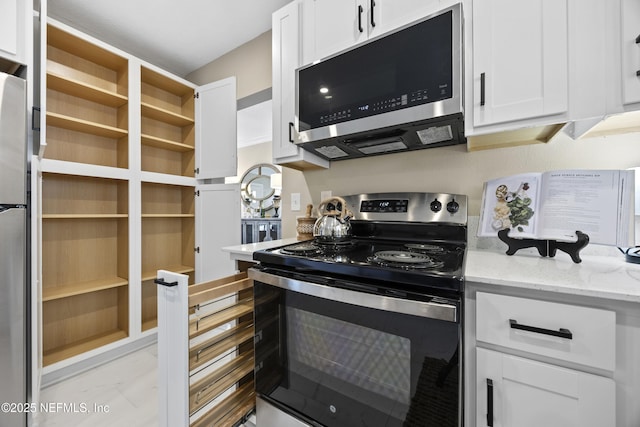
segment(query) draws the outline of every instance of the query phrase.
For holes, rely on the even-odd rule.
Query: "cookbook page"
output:
[[[495,179],[485,183],[478,236],[497,236],[498,231],[506,228],[510,229],[509,236],[513,238],[537,238],[537,228],[539,192],[541,175],[536,173],[523,174]]]
[[[580,231],[588,235],[590,243],[609,245],[616,245],[619,236],[618,227],[622,225],[620,212],[622,208],[620,186],[621,170],[565,170],[548,172],[543,175],[541,212],[542,216],[539,224],[541,238],[568,241],[576,241],[575,231]]]

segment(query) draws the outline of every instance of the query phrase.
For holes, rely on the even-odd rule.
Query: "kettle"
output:
[[[321,202],[318,208],[318,212],[319,216],[314,225],[313,230],[314,239],[321,243],[341,243],[351,240],[351,228],[350,219],[352,215],[346,208],[346,201],[340,197],[332,197]]]

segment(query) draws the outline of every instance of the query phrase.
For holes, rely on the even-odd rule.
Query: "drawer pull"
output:
[[[493,384],[492,379],[487,378],[486,382],[487,382],[487,427],[493,427],[494,423],[493,422],[494,417],[493,414]]]
[[[154,280],[154,283],[160,285],[168,287],[173,287],[178,285],[178,283],[177,281],[173,282],[167,282],[162,278],[158,278]]]
[[[563,328],[558,329],[560,330],[553,330],[541,328],[520,324],[514,319],[509,319],[510,326],[512,329],[516,329],[526,331],[547,335],[554,336],[567,339],[572,339],[572,333],[570,330]]]

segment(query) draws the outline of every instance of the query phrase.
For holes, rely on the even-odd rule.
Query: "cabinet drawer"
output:
[[[566,304],[478,292],[476,296],[477,305],[476,316],[476,340],[580,364],[613,371],[615,367],[615,312],[606,310],[575,306]]]

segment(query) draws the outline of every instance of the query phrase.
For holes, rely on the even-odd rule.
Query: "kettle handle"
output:
[[[332,215],[336,215],[340,218],[344,218],[347,210],[346,203],[344,199],[338,196],[333,196],[333,197],[323,200],[318,207],[318,212],[319,216]],[[326,205],[332,202],[338,202],[342,204],[342,208],[339,212],[338,210],[326,212]]]

